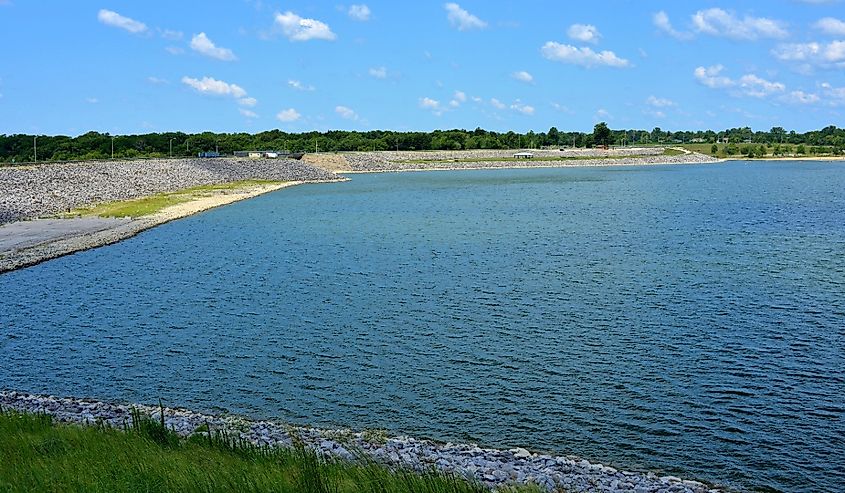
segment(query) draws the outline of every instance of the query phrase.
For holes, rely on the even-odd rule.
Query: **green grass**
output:
[[[529,159],[509,157],[467,158],[438,159],[428,158],[401,160],[395,161],[399,163],[418,164],[452,162],[463,163],[486,162],[512,162],[519,163],[536,161],[551,162],[561,162],[585,160],[606,159],[636,158],[650,157],[654,155],[645,155],[635,154],[622,156],[617,155],[595,156],[539,156]],[[684,154],[681,150],[666,148],[662,155],[667,156],[674,156]]]
[[[52,492],[288,492],[319,493],[374,492],[480,493],[487,490],[482,486],[456,477],[434,472],[420,473],[390,468],[365,460],[356,463],[327,460],[301,446],[288,449],[261,448],[221,435],[196,434],[187,439],[181,438],[157,421],[139,416],[134,426],[119,430],[96,426],[56,425],[48,416],[7,412],[0,412],[0,491],[9,492],[47,491]],[[540,492],[538,487],[522,487],[511,492]]]
[[[220,184],[199,186],[173,192],[160,193],[146,197],[121,201],[108,202],[88,207],[76,209],[62,215],[62,217],[91,216],[108,217],[139,217],[155,213],[167,207],[191,201],[200,198],[255,185],[283,183],[278,181],[262,180],[246,180]]]

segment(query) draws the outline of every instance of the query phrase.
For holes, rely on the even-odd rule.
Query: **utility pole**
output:
[[[170,158],[174,157],[173,156],[172,143],[174,139],[175,138],[171,138],[169,142],[169,150]]]
[[[189,141],[187,138],[185,142],[186,146],[186,156],[189,152]]]
[[[114,159],[114,136],[112,136],[111,139],[111,159]]]
[[[34,152],[34,162],[37,163],[37,136],[34,136],[33,142]]]
[[[315,154],[318,153],[318,140],[319,139],[315,138]]]

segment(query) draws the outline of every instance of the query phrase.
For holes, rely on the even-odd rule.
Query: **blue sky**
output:
[[[480,127],[493,130],[590,130],[597,121],[607,121],[611,128],[718,129],[747,125],[764,131],[775,125],[801,131],[843,124],[845,113],[845,3],[840,0],[787,0],[716,2],[621,1],[599,2],[505,1],[413,2],[355,0],[355,3],[257,0],[200,1],[58,0],[0,0],[0,41],[4,47],[0,69],[0,133],[80,134],[92,130],[112,133],[226,131],[369,129],[418,130]]]

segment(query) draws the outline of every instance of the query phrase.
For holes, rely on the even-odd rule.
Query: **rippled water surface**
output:
[[[0,276],[0,387],[27,391],[168,404],[318,425],[381,428],[413,435],[501,447],[520,446],[583,457],[630,469],[651,469],[745,489],[770,488],[787,491],[841,491],[845,473],[845,164],[757,162],[694,166],[469,171],[355,175],[351,182],[297,187],[169,223],[124,242]]]

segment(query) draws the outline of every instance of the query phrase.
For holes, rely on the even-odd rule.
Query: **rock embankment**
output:
[[[534,483],[549,491],[561,490],[571,492],[691,493],[716,493],[720,490],[710,488],[701,483],[669,476],[621,471],[614,468],[571,457],[560,457],[533,453],[521,448],[506,450],[488,449],[466,444],[438,443],[406,437],[389,437],[380,433],[293,427],[273,421],[256,421],[230,416],[212,416],[181,409],[164,408],[165,424],[185,437],[206,423],[211,430],[225,431],[255,444],[270,446],[291,446],[295,438],[313,449],[330,457],[353,460],[360,451],[377,461],[421,471],[433,468],[474,479],[492,488],[512,483]],[[74,423],[103,423],[118,427],[130,422],[132,408],[159,419],[159,408],[153,406],[112,404],[98,401],[35,395],[15,392],[0,392],[0,406],[30,413],[47,413],[60,421]]]
[[[603,166],[632,165],[681,164],[709,163],[718,162],[716,158],[696,153],[690,153],[672,156],[664,155],[664,148],[626,148],[605,150],[588,149],[546,150],[531,150],[536,159],[508,160],[504,161],[492,159],[510,158],[515,151],[489,150],[461,151],[409,152],[398,151],[348,153],[345,156],[351,171],[356,172],[404,171],[421,170],[495,168],[534,167]]]
[[[0,167],[0,224],[52,215],[100,202],[131,199],[198,186],[254,179],[289,181],[325,181],[339,179],[334,173],[296,160],[274,159],[247,160],[243,159],[218,158],[214,159],[170,159],[135,161],[113,161],[70,163],[48,163],[27,167]]]

